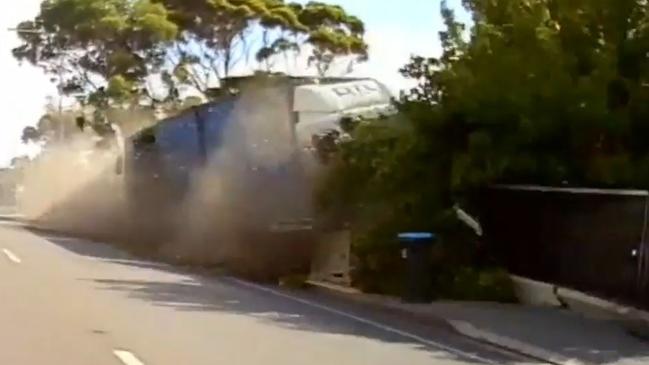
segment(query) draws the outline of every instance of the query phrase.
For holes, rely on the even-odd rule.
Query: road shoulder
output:
[[[570,365],[577,365],[630,363],[637,364],[649,363],[649,346],[629,335],[614,322],[586,318],[576,313],[556,308],[539,308],[491,303],[440,302],[429,304],[406,304],[396,298],[362,293],[354,289],[326,283],[312,281],[308,282],[314,290],[356,302],[379,307],[428,323],[443,323],[457,333],[470,338],[553,364]],[[595,348],[603,351],[594,352]]]

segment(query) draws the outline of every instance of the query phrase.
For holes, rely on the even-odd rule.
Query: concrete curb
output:
[[[578,305],[584,306],[587,309],[595,309],[614,317],[618,317],[627,318],[632,317],[649,322],[649,313],[632,307],[622,305],[583,293],[575,290],[564,288],[558,288],[557,296],[570,307],[578,311]]]
[[[409,317],[423,323],[426,323],[445,327],[450,330],[455,329],[449,322],[442,318],[432,316],[428,313],[424,313],[414,310],[406,310],[403,306],[401,301],[393,297],[373,294],[366,294],[354,288],[348,287],[311,280],[305,282],[311,290],[315,290],[341,299],[352,301],[359,304],[372,306],[390,312]]]
[[[595,365],[576,359],[568,358],[560,354],[504,336],[502,336],[477,328],[470,323],[462,321],[454,321],[448,320],[449,324],[454,328],[456,332],[479,341],[485,342],[529,356],[538,359],[545,361],[552,364],[563,365]]]
[[[626,306],[573,290],[564,288],[559,288],[557,294],[561,301],[565,302],[569,309],[588,317],[618,321],[630,334],[643,340],[649,340],[649,312],[632,307]]]
[[[407,308],[398,300],[394,298],[380,295],[364,294],[356,289],[315,281],[306,281],[311,288],[324,293],[361,304],[370,305],[413,318],[421,322],[441,325],[461,335],[486,344],[524,355],[556,365],[592,365],[588,363],[575,359],[571,359],[564,356],[517,340],[502,336],[477,328],[468,322],[451,320],[433,315],[429,312],[418,311],[412,308]]]
[[[551,307],[563,307],[564,304],[557,295],[558,289],[556,285],[545,283],[514,275],[510,275],[518,300],[523,304],[534,306]]]
[[[515,287],[517,296],[521,303],[534,306],[555,307],[561,307],[589,318],[619,322],[629,333],[644,340],[649,340],[649,312],[609,301],[574,290],[547,283],[513,275],[510,275]]]

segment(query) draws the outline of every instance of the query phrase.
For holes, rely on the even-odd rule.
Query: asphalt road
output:
[[[107,245],[72,238],[31,233],[8,222],[0,223],[0,364],[23,365],[46,364],[77,365],[213,365],[218,364],[345,365],[438,364],[442,365],[497,364],[534,364],[518,356],[472,342],[439,325],[429,324],[349,303],[314,292],[294,292],[250,283],[227,277],[210,277],[190,273],[161,264],[138,260]]]

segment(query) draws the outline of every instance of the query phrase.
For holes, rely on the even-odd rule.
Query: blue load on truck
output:
[[[233,121],[230,114],[234,105],[233,99],[217,103],[201,105],[171,118],[163,120],[154,126],[141,132],[128,140],[126,147],[126,169],[127,186],[134,189],[166,186],[166,192],[172,194],[160,198],[167,200],[181,199],[190,189],[190,183],[194,173],[204,167],[210,154],[214,152],[222,141],[224,128]],[[138,196],[133,196],[134,201],[138,200]]]
[[[216,101],[198,106],[160,122],[128,139],[125,144],[124,174],[131,213],[143,230],[155,232],[161,240],[173,236],[179,221],[196,219],[195,213],[216,225],[238,214],[240,219],[229,221],[230,230],[285,235],[311,227],[310,194],[310,176],[317,167],[312,154],[314,136],[340,129],[340,120],[345,117],[365,116],[371,117],[392,112],[391,95],[382,84],[370,79],[327,79],[276,77],[251,77],[228,80],[229,93]],[[211,191],[209,199],[195,193],[200,189]],[[186,202],[192,200],[202,206],[199,212]],[[270,255],[279,255],[283,249],[275,247]],[[218,193],[220,197],[209,204],[204,203]],[[212,234],[210,240],[219,241],[218,234]]]

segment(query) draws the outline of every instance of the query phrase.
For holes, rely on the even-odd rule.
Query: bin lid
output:
[[[401,241],[408,242],[427,241],[431,241],[435,239],[436,235],[430,232],[403,232],[398,234],[398,239]]]

